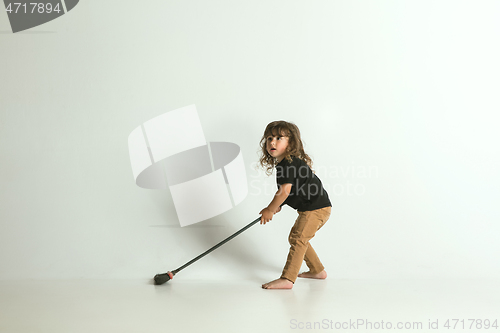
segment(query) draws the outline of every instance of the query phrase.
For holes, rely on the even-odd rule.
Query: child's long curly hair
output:
[[[268,136],[278,136],[280,135],[288,137],[288,145],[285,157],[288,161],[292,162],[292,155],[303,160],[312,170],[312,159],[305,153],[301,139],[300,132],[297,126],[292,123],[284,121],[275,121],[268,124],[260,141],[261,155],[259,162],[261,166],[265,171],[267,175],[271,175],[275,166],[277,165],[277,160],[268,153],[266,147]]]

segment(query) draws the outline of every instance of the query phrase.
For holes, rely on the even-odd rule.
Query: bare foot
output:
[[[312,274],[311,272],[305,272],[298,275],[298,277],[305,278],[322,279],[326,279],[327,275],[326,271],[324,270],[316,274]]]
[[[282,278],[280,278],[267,283],[262,285],[262,288],[265,289],[292,289],[293,285],[294,284],[290,281],[286,279]]]

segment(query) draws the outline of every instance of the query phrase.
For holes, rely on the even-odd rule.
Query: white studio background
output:
[[[256,218],[272,197],[276,181],[254,169],[259,141],[267,122],[283,119],[297,123],[309,152],[333,202],[331,221],[312,240],[332,278],[500,278],[499,205],[500,136],[498,129],[500,58],[500,3],[496,1],[341,1],[325,0],[303,1],[106,1],[84,0],[65,16],[30,30],[12,35],[5,11],[0,12],[0,279],[123,278],[151,278],[156,273],[175,269]],[[126,139],[134,128],[159,114],[195,103],[208,141],[231,141],[241,146],[247,169],[250,193],[244,202],[229,212],[193,226],[180,229],[169,191],[144,190],[134,185]],[[296,213],[287,207],[266,226],[257,225],[183,272],[183,279],[257,278],[264,282],[279,276],[288,251],[287,237]]]

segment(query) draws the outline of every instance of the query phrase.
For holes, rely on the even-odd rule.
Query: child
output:
[[[298,211],[299,215],[289,235],[290,248],[286,264],[280,278],[262,285],[263,289],[291,289],[297,277],[323,279],[327,278],[327,273],[311,245],[309,241],[328,219],[331,211],[331,203],[327,193],[324,189],[320,180],[311,170],[312,160],[304,151],[298,127],[294,124],[284,121],[276,121],[268,124],[260,143],[262,154],[260,161],[261,166],[266,169],[266,174],[270,175],[275,166],[278,190],[270,204],[260,212],[261,216],[261,224],[265,224],[271,220],[274,214],[278,213],[283,205],[287,204]],[[309,271],[298,275],[303,259],[309,267]]]

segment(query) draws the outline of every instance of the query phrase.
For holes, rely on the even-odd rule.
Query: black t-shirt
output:
[[[303,160],[292,156],[292,162],[289,162],[285,157],[281,162],[276,165],[276,179],[279,189],[281,185],[288,183],[292,184],[291,192],[285,201],[281,206],[286,204],[299,211],[310,211],[331,206],[331,203],[327,193],[323,187],[320,180]]]

